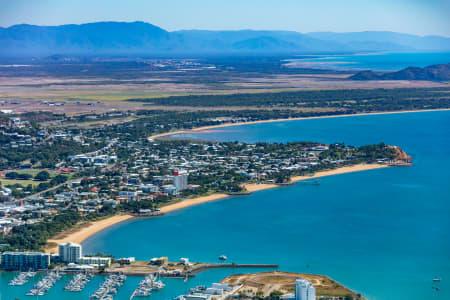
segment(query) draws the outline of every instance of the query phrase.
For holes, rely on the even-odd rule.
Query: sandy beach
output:
[[[255,124],[268,123],[290,121],[302,120],[331,118],[348,117],[363,116],[372,115],[395,114],[406,113],[414,113],[436,111],[446,111],[450,110],[450,109],[428,109],[426,110],[418,110],[398,111],[394,111],[378,112],[370,113],[348,114],[334,115],[330,115],[311,117],[284,118],[278,119],[273,119],[253,121],[246,122],[226,123],[221,124],[217,125],[205,126],[192,129],[188,130],[180,130],[157,134],[148,137],[148,139],[153,140],[158,138],[170,136],[180,134],[184,134],[204,132],[208,130],[226,127],[246,125]]]
[[[347,173],[363,171],[389,167],[387,165],[377,164],[357,164],[359,165],[348,166],[335,169],[317,172],[312,176],[295,176],[291,178],[291,181],[295,182],[324,177],[329,176],[342,174]],[[280,185],[274,184],[260,184],[254,183],[245,185],[246,189],[252,192],[273,188],[280,187]]]
[[[47,242],[53,245],[61,243],[66,243],[70,241],[77,243],[81,243],[86,239],[96,233],[108,227],[134,217],[130,215],[118,215],[90,223],[89,225],[67,231],[57,235]],[[217,125],[200,127],[190,130],[181,130],[158,134],[149,137],[149,139],[155,139],[176,134],[202,132],[213,129],[218,128],[243,125],[300,120],[345,117],[368,115],[375,115],[420,112],[431,111],[442,111],[450,109],[440,109],[436,110],[399,111],[391,112],[384,112],[357,114],[336,115],[313,117],[307,117],[283,119],[263,120],[258,121],[235,123],[229,123]],[[290,179],[295,182],[305,180],[347,173],[383,168],[387,167],[386,165],[376,164],[359,164],[354,166],[342,167],[337,169],[318,172],[311,176],[296,176]],[[229,197],[231,197],[226,194],[219,193],[180,201],[161,207],[161,212],[166,213],[192,206]],[[248,191],[253,192],[277,187],[281,186],[274,184],[262,184],[253,183],[244,185]],[[57,253],[57,247],[48,247],[46,250],[47,253]]]
[[[384,112],[353,114],[334,115],[313,117],[305,117],[282,119],[276,119],[247,122],[233,123],[226,123],[218,125],[200,127],[190,130],[181,130],[158,134],[148,137],[153,140],[162,137],[186,133],[204,132],[208,130],[225,127],[254,124],[313,119],[348,117],[370,115],[393,114],[432,111],[444,111],[449,109],[438,109],[436,110],[426,110],[404,111]],[[91,223],[87,226],[82,226],[78,229],[74,229],[64,232],[49,240],[48,242],[53,244],[64,243],[71,241],[77,243],[81,243],[86,239],[96,233],[108,227],[134,217],[130,215],[118,215]],[[347,173],[383,168],[387,167],[386,165],[376,164],[361,164],[353,166],[343,167],[337,169],[318,172],[311,176],[296,176],[290,179],[295,182],[305,180]],[[161,207],[161,212],[166,213],[192,206],[229,197],[229,195],[220,193],[180,201]],[[281,186],[274,184],[262,184],[253,183],[244,185],[248,191],[253,192],[277,187]],[[50,247],[46,249],[47,253],[57,253],[57,247]]]
[[[183,200],[178,202],[161,207],[161,212],[166,213],[181,209],[192,206],[224,198],[229,197],[227,194],[218,193],[210,195],[198,197],[190,199]]]
[[[65,243],[69,242],[80,243],[92,235],[108,227],[132,218],[134,217],[130,215],[116,215],[111,217],[90,223],[85,226],[82,225],[79,229],[75,228],[59,234],[51,239],[49,239],[47,243],[56,244],[56,246],[46,248],[45,251],[47,253],[58,253],[57,244]]]
[[[91,223],[86,226],[82,226],[78,229],[72,229],[62,233],[47,241],[52,245],[56,245],[62,243],[72,242],[80,244],[87,238],[104,229],[115,224],[122,222],[129,219],[134,218],[132,215],[117,215]],[[290,179],[295,182],[305,180],[353,172],[364,171],[388,167],[387,165],[375,164],[357,164],[359,165],[347,166],[336,169],[317,172],[312,176],[296,176]],[[167,213],[200,204],[230,197],[229,195],[220,193],[198,197],[184,200],[161,207],[162,213]],[[267,189],[279,187],[279,185],[273,184],[262,184],[252,183],[244,185],[248,191],[254,192]],[[57,253],[58,251],[57,246],[55,246],[46,248],[45,253]]]

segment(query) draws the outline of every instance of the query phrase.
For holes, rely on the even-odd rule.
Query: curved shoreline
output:
[[[83,226],[83,223],[80,228],[73,228],[66,231],[58,234],[52,238],[47,241],[47,246],[48,243],[57,244],[53,246],[45,248],[45,253],[58,253],[58,244],[70,242],[78,243],[79,244],[89,237],[100,231],[118,223],[125,221],[132,218],[134,216],[126,214],[127,215],[116,215],[103,219],[86,224],[88,226]]]
[[[148,137],[149,140],[153,140],[158,138],[170,136],[180,134],[185,134],[200,133],[209,130],[219,128],[237,126],[256,124],[291,121],[317,119],[331,118],[348,117],[363,116],[378,115],[393,114],[410,113],[431,112],[438,111],[450,111],[450,108],[444,108],[440,109],[430,109],[418,110],[396,111],[377,112],[369,113],[344,114],[336,115],[329,115],[319,116],[303,117],[287,118],[273,119],[253,121],[246,122],[226,123],[216,125],[204,126],[196,128],[191,129],[179,130],[153,135]]]
[[[117,215],[104,219],[90,223],[88,226],[79,228],[73,232],[70,230],[59,234],[53,238],[48,240],[48,243],[56,244],[51,247],[47,247],[45,250],[46,253],[57,253],[58,249],[57,244],[62,243],[72,242],[80,244],[89,237],[111,226],[136,217],[126,214],[128,215]],[[290,179],[295,182],[335,175],[383,168],[387,168],[387,165],[377,164],[357,164],[357,165],[341,167],[336,169],[316,172],[313,176],[295,176]],[[213,201],[230,197],[233,196],[221,193],[217,193],[209,195],[183,200],[161,207],[162,213],[167,213],[196,205]],[[243,185],[249,192],[254,192],[278,187],[282,187],[275,184],[261,184],[251,183]],[[61,239],[57,237],[61,235]]]
[[[323,116],[263,120],[247,122],[227,123],[216,125],[199,127],[189,130],[182,130],[152,135],[147,139],[156,139],[162,137],[178,134],[195,133],[218,128],[245,125],[278,122],[301,120],[331,118],[391,114],[424,112],[441,111],[450,111],[450,109],[430,109],[426,110],[394,111],[354,114],[331,115]],[[77,243],[81,243],[88,238],[100,231],[118,223],[134,218],[132,215],[117,215],[102,220],[96,221],[71,233],[70,230],[59,234],[48,241],[48,243],[65,243],[69,241]],[[290,179],[295,182],[305,180],[347,173],[383,168],[389,167],[388,166],[379,164],[362,164],[352,166],[339,168],[332,170],[318,172],[311,176],[296,176]],[[166,213],[208,202],[226,198],[232,196],[225,194],[219,193],[215,194],[188,199],[177,202],[161,207],[161,212]],[[256,184],[245,184],[245,187],[248,191],[253,192],[277,187],[281,186],[274,184]],[[55,253],[58,251],[57,246],[45,248],[45,253]],[[60,238],[56,237],[63,236]]]

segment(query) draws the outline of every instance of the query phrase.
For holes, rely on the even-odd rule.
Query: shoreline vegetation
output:
[[[116,215],[97,221],[91,222],[86,226],[82,226],[65,231],[50,239],[49,238],[45,253],[57,253],[58,250],[57,245],[63,243],[72,242],[80,244],[88,238],[97,233],[109,227],[134,218],[139,218],[126,213],[125,215]],[[346,166],[335,169],[316,172],[313,176],[295,176],[291,178],[291,182],[296,182],[324,177],[348,173],[378,169],[388,167],[387,165],[379,164],[359,164],[351,166]],[[227,198],[234,197],[224,193],[215,193],[210,195],[197,197],[183,200],[160,207],[162,213],[167,213],[186,208],[200,204]],[[282,186],[275,184],[267,184],[263,183],[259,184],[255,183],[244,184],[244,186],[248,192],[255,192]]]
[[[216,125],[204,126],[196,128],[190,129],[184,129],[162,133],[156,134],[148,137],[149,140],[152,140],[164,137],[169,137],[175,135],[181,134],[204,133],[208,131],[208,130],[226,127],[238,126],[247,125],[269,123],[278,122],[293,121],[315,119],[333,118],[346,117],[363,116],[376,115],[393,114],[408,113],[431,112],[436,111],[450,111],[450,108],[442,108],[440,109],[422,109],[416,110],[394,111],[377,112],[363,113],[347,114],[327,115],[322,116],[302,117],[285,118],[261,120],[244,122],[229,123],[225,123]]]

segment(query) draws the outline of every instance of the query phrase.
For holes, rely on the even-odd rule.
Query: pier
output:
[[[126,280],[126,276],[124,275],[109,275],[105,280],[95,292],[91,295],[89,299],[92,300],[108,300],[112,299],[115,294],[116,294],[118,290]]]
[[[130,298],[130,300],[134,298],[135,297],[145,297],[149,296],[152,291],[159,290],[163,289],[165,285],[161,280],[158,280],[158,274],[156,273],[154,274],[150,274],[148,275],[141,281],[136,289],[133,293]]]
[[[195,277],[195,274],[209,269],[222,268],[258,268],[277,269],[279,266],[275,264],[247,264],[225,263],[193,263],[188,266],[178,265],[171,263],[172,267],[165,267],[149,265],[145,262],[136,262],[135,264],[113,267],[106,269],[105,272],[111,274],[115,274],[119,272],[128,276],[144,276],[157,273],[160,277],[173,278],[183,278],[183,279]]]
[[[227,192],[226,194],[230,196],[243,196],[250,195],[253,193],[250,191],[243,191],[239,192]]]
[[[47,291],[59,280],[60,280],[62,276],[59,272],[60,271],[51,271],[43,278],[37,283],[33,286],[33,288],[25,295],[30,296],[44,296]]]
[[[13,286],[19,286],[23,285],[36,275],[36,272],[32,272],[30,271],[28,272],[21,272],[20,274],[10,281],[8,285]]]
[[[72,279],[68,282],[64,289],[65,291],[78,292],[82,291],[86,285],[94,276],[94,275],[90,273],[85,274],[81,273],[79,273],[74,275]]]

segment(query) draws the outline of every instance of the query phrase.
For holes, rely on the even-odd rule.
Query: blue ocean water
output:
[[[278,263],[281,270],[325,274],[371,299],[401,300],[450,299],[450,111],[345,117],[270,123],[221,128],[208,133],[194,135],[195,138],[227,140],[284,142],[298,140],[308,140],[328,143],[341,142],[356,145],[382,142],[400,146],[414,157],[414,165],[410,167],[381,169],[340,175],[323,178],[319,186],[302,184],[257,192],[250,196],[229,198],[180,210],[159,218],[131,220],[109,228],[91,237],[83,243],[84,251],[111,253],[117,257],[134,256],[138,259],[148,259],[155,256],[168,256],[171,261],[187,256],[192,261],[216,262],[219,255],[226,254],[230,262],[245,263]],[[167,286],[163,291],[151,295],[148,299],[169,299],[182,293],[192,286],[215,282],[232,273],[248,272],[256,270],[223,270],[208,271],[185,283],[177,279],[165,279]],[[0,299],[20,298],[27,299],[24,295],[28,288],[11,288],[6,285],[12,273],[0,273]],[[59,282],[44,299],[79,299],[62,290],[63,284]],[[116,299],[127,299],[140,279],[130,277]],[[90,282],[85,293],[77,295],[83,299],[98,286],[98,282]],[[443,278],[439,284],[431,282],[434,277]],[[431,288],[439,285],[440,291]]]
[[[330,69],[330,68],[339,69],[355,69],[366,70],[368,69],[382,71],[396,71],[410,66],[421,67],[437,64],[443,64],[450,63],[450,52],[442,52],[440,53],[379,53],[367,54],[345,55],[329,55],[312,58],[298,59],[292,61],[297,61],[303,63],[308,63],[311,67]]]

